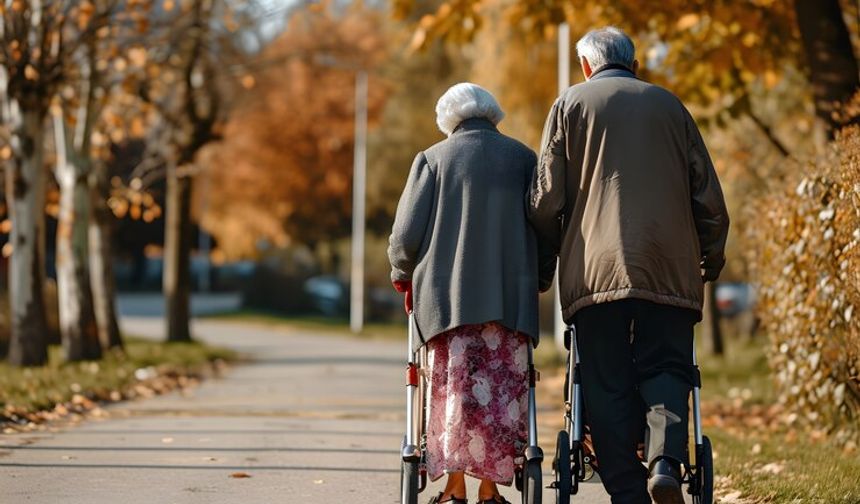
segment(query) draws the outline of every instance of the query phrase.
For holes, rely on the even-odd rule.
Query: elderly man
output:
[[[704,282],[716,280],[722,268],[729,221],[718,178],[694,120],[679,99],[666,90],[635,78],[638,67],[631,38],[615,27],[591,31],[576,44],[586,82],[568,88],[554,103],[546,122],[539,161],[531,191],[529,218],[542,240],[558,253],[560,292],[564,320],[576,326],[585,404],[601,478],[614,503],[650,503],[649,493],[657,503],[682,503],[680,466],[687,458],[688,396],[695,378],[692,360],[694,326],[701,318]],[[637,458],[636,449],[647,423],[647,470]]]

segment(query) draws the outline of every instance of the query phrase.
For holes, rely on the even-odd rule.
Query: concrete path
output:
[[[254,362],[233,368],[223,379],[211,380],[186,395],[178,393],[109,407],[109,416],[48,432],[0,435],[0,503],[78,504],[293,503],[323,504],[334,503],[374,504],[399,502],[399,446],[404,430],[403,372],[405,344],[292,332],[259,326],[213,321],[197,321],[193,333],[209,342],[231,347],[251,356]],[[161,320],[156,318],[124,318],[123,325],[126,333],[155,337],[162,335]],[[609,502],[599,483],[587,483],[573,502],[602,503]],[[553,433],[544,427],[542,434],[544,450],[551,459]],[[439,488],[433,484],[419,500],[425,503]],[[519,494],[509,489],[504,492],[509,500],[519,503]],[[544,462],[545,482],[551,478],[549,460]],[[552,493],[547,489],[543,502],[554,504]],[[248,474],[247,478],[230,477],[236,473]],[[477,486],[471,483],[472,503]]]

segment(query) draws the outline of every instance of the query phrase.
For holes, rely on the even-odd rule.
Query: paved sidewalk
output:
[[[403,431],[403,375],[405,345],[393,342],[361,341],[345,337],[291,332],[266,327],[210,320],[195,322],[194,332],[209,342],[234,348],[255,358],[252,363],[236,366],[223,379],[211,380],[186,395],[176,394],[111,406],[108,419],[95,419],[54,432],[0,435],[0,503],[72,504],[305,503],[395,504],[399,502],[398,450]],[[162,333],[160,318],[125,318],[122,325],[127,333],[155,337]],[[603,503],[609,501],[599,484],[588,483],[574,502]],[[424,503],[439,487],[435,484],[420,497]],[[520,502],[516,491],[506,491],[509,501]],[[549,481],[550,462],[544,462],[545,481]],[[544,503],[554,503],[551,492],[545,491]],[[554,448],[545,443],[544,449],[549,459]],[[233,473],[246,473],[250,478],[232,478]]]

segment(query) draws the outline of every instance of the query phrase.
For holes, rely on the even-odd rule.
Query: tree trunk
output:
[[[723,337],[720,322],[720,316],[716,301],[716,283],[710,282],[705,285],[705,298],[703,310],[703,328],[707,351],[712,355],[724,355],[724,350]]]
[[[103,348],[113,350],[122,350],[123,346],[116,310],[116,300],[115,279],[112,268],[113,257],[111,239],[112,214],[106,203],[106,198],[110,191],[106,165],[98,162],[93,168],[89,181],[89,191],[91,210],[91,219],[89,223],[89,241],[90,253],[89,257],[90,277],[99,339]]]
[[[55,126],[57,159],[55,173],[60,190],[59,212],[56,245],[56,266],[61,338],[67,361],[99,359],[102,355],[95,318],[88,266],[88,231],[90,207],[89,202],[89,188],[86,174],[88,170],[78,165],[88,161],[77,158],[68,147],[69,143],[66,138],[64,120],[61,116],[54,116]]]
[[[168,168],[167,182],[163,288],[166,306],[166,328],[168,341],[191,341],[189,322],[191,226],[191,178],[187,176],[179,176],[175,164]]]
[[[20,366],[34,366],[44,364],[47,360],[47,328],[45,306],[43,294],[44,270],[44,232],[45,176],[43,164],[43,114],[35,107],[24,107],[15,99],[8,103],[7,115],[12,135],[13,159],[8,163],[6,173],[7,202],[13,226],[10,236],[13,252],[9,262],[10,333],[9,363]]]
[[[825,122],[831,137],[838,128],[846,124],[846,118],[837,117],[840,105],[851,98],[860,86],[860,76],[849,33],[843,17],[843,13],[838,0],[795,0],[795,8],[805,54],[807,61],[817,115]],[[856,122],[858,117],[849,121]]]

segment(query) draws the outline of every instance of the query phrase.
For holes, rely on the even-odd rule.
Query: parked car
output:
[[[313,308],[317,311],[328,316],[334,316],[347,315],[349,306],[349,294],[348,285],[335,276],[325,275],[310,278],[303,283],[303,291],[308,297]]]
[[[327,316],[348,316],[350,307],[350,285],[337,277],[328,275],[311,277],[303,283],[303,291],[314,310]],[[380,321],[385,320],[393,320],[403,316],[403,296],[390,287],[379,287],[367,286],[365,312],[368,319]]]
[[[754,288],[750,283],[732,282],[722,282],[717,284],[716,289],[715,299],[717,307],[721,316],[727,318],[733,318],[741,314],[752,311],[754,309],[756,297]]]

